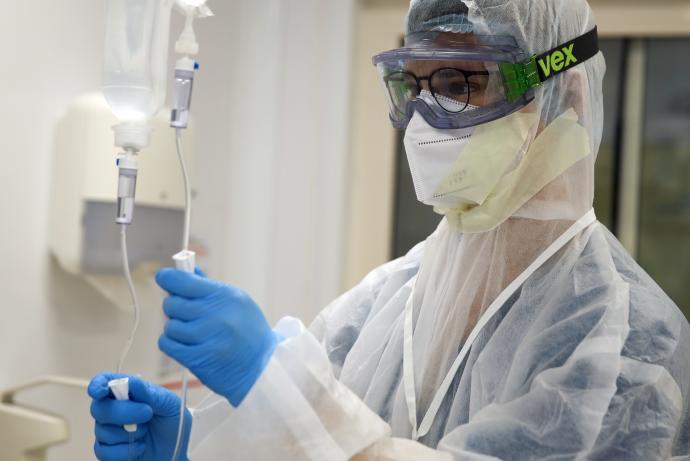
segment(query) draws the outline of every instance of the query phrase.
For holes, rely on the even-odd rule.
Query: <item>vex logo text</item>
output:
[[[569,46],[562,48],[562,51],[555,51],[545,57],[538,60],[538,62],[545,77],[549,77],[554,72],[559,72],[578,62],[577,58],[573,55],[574,44],[570,44]]]

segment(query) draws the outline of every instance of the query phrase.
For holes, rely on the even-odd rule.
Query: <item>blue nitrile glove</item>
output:
[[[169,318],[164,333],[159,340],[159,349],[188,369],[214,392],[226,398],[235,407],[239,406],[251,389],[268,363],[279,341],[267,322],[261,310],[247,294],[238,289],[201,276],[172,269],[163,269],[156,276],[157,283],[171,295],[164,301],[164,311]]]
[[[172,458],[177,438],[181,402],[179,397],[166,389],[132,376],[105,373],[97,376],[89,383],[88,394],[92,398],[91,413],[96,422],[95,427],[96,441],[94,447],[96,457],[102,461],[126,461],[132,458],[143,461],[168,460]],[[116,401],[107,385],[111,380],[125,377],[129,378],[130,401]],[[187,461],[187,449],[192,422],[191,414],[187,411],[185,415],[185,433],[179,461]],[[128,424],[137,424],[137,431],[131,434],[122,427]],[[130,435],[132,442],[130,447]]]

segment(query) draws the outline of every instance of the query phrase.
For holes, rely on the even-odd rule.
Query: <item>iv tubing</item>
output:
[[[183,153],[181,129],[177,128],[176,131],[176,147],[184,182],[185,196],[185,218],[184,222],[183,245],[184,251],[189,250],[191,219],[191,190],[189,177]]]
[[[140,307],[131,274],[128,257],[126,230],[128,225],[122,224],[121,227],[121,249],[124,274],[126,279],[133,306],[134,314],[134,319],[131,331],[127,341],[121,353],[117,366],[117,373],[122,373],[124,362],[131,349],[140,321]]]
[[[183,248],[186,252],[189,248],[191,220],[191,190],[189,178],[183,152],[181,129],[176,128],[176,148],[184,181],[185,197],[185,215],[183,239]],[[182,391],[180,411],[180,418],[176,443],[173,454],[172,461],[178,461],[184,435],[184,419],[186,411],[188,387],[188,374],[184,368],[182,368]]]

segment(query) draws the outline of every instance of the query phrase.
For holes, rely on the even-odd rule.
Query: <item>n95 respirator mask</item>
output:
[[[440,209],[480,206],[494,189],[501,178],[518,162],[527,142],[526,130],[521,127],[514,128],[510,144],[493,142],[490,136],[482,135],[477,139],[477,127],[448,130],[437,129],[428,124],[420,114],[415,113],[406,129],[404,143],[417,197],[420,202]],[[491,123],[481,129],[484,133]]]

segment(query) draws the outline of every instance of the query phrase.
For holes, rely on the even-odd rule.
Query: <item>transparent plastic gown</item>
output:
[[[429,434],[418,442],[390,439],[411,437],[402,381],[403,355],[403,309],[414,277],[427,252],[461,245],[462,237],[454,236],[444,222],[434,235],[403,258],[372,272],[363,283],[332,304],[307,332],[298,321],[286,319],[276,327],[290,339],[281,345],[266,371],[241,407],[235,410],[222,398],[212,396],[194,414],[191,459],[371,460],[533,460],[554,459],[655,460],[690,454],[690,428],[687,409],[690,383],[690,331],[682,314],[603,226],[596,224],[584,231],[529,279],[477,339],[465,364],[457,376]]]

